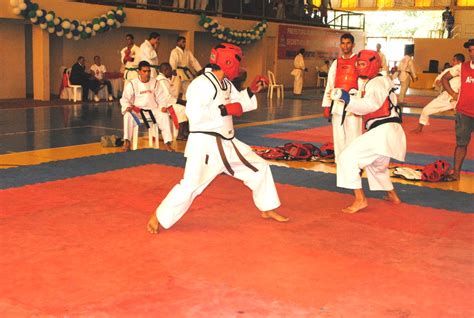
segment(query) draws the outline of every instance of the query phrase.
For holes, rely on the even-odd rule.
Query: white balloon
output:
[[[102,21],[99,23],[101,28],[105,27],[106,23]]]
[[[98,24],[94,24],[93,26],[93,30],[96,31],[100,30],[100,25]]]
[[[19,1],[17,0],[10,0],[10,5],[13,7],[17,7],[19,5]]]
[[[64,35],[64,31],[62,30],[57,32],[56,31],[56,35],[60,37],[62,37]]]
[[[48,29],[47,29],[50,34],[51,32],[51,34],[55,32],[55,27],[48,27]]]
[[[77,40],[76,41],[80,39],[80,36],[79,35],[77,36],[72,37],[75,39],[73,40]]]
[[[69,33],[66,33],[65,37],[68,39],[72,39],[73,35],[70,31]]]
[[[119,21],[115,21],[116,28],[120,28],[121,27],[121,23]]]
[[[54,19],[53,15],[48,13],[45,17],[46,21],[50,22],[51,21]]]
[[[60,19],[56,17],[57,18],[54,18],[53,22],[56,26],[57,25],[60,23]]]
[[[86,27],[85,30],[86,33],[91,33],[92,31],[92,29],[90,27]]]
[[[47,28],[47,23],[41,23],[40,26],[40,28],[44,30],[45,29]]]
[[[37,17],[39,17],[43,16],[43,11],[38,9],[37,11],[36,9],[36,13]]]
[[[107,22],[108,25],[111,26],[114,24],[114,20],[112,19],[108,19]]]
[[[32,23],[36,23],[38,20],[38,18],[36,17],[32,17],[34,18],[30,18],[30,20]]]
[[[25,3],[20,3],[18,7],[22,10],[28,9],[27,8],[27,4]]]

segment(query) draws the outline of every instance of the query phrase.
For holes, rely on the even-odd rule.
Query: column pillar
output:
[[[33,74],[33,98],[36,100],[46,101],[50,100],[50,56],[49,33],[42,29],[35,24],[32,28]]]

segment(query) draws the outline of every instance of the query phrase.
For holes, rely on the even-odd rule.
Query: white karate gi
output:
[[[167,105],[172,106],[176,114],[179,123],[188,121],[185,111],[186,111],[186,107],[177,103],[177,95],[173,87],[173,83],[172,79],[166,78],[161,72],[157,78],[158,81],[162,88],[165,92],[166,97],[167,95]]]
[[[168,97],[165,92],[159,84],[156,79],[151,78],[149,82],[144,83],[138,78],[130,81],[130,82],[125,88],[121,99],[120,100],[122,114],[124,115],[123,121],[124,125],[124,139],[131,141],[133,136],[133,129],[137,124],[130,113],[125,109],[131,106],[136,106],[145,109],[151,110],[156,120],[163,137],[163,141],[167,143],[172,141],[171,122],[168,113],[163,113],[161,110],[162,107],[167,107]],[[136,114],[138,118],[142,119],[140,114]]]
[[[183,179],[174,187],[156,210],[157,219],[164,228],[169,228],[183,216],[189,208],[196,197],[203,192],[215,177],[223,172],[231,175],[224,165],[223,159],[220,154],[216,136],[197,132],[210,132],[218,134],[224,137],[221,139],[223,152],[234,172],[234,177],[243,181],[245,185],[252,190],[254,202],[257,208],[262,211],[267,211],[275,209],[280,205],[280,201],[275,186],[269,164],[253,152],[249,146],[235,138],[229,140],[223,139],[234,137],[234,130],[232,116],[222,116],[218,106],[234,102],[240,102],[244,112],[250,111],[257,108],[257,101],[256,96],[249,97],[247,90],[238,91],[227,78],[220,82],[210,69],[206,69],[205,73],[197,78],[190,84],[187,94],[188,99],[186,110],[189,121],[191,134],[189,135],[185,151],[186,163]],[[259,170],[254,172],[240,160],[234,146],[238,149],[241,155],[254,167]]]
[[[124,86],[126,86],[130,80],[137,78],[138,78],[138,74],[137,70],[131,70],[138,67],[138,63],[139,63],[138,59],[140,54],[140,51],[138,46],[134,44],[130,50],[131,50],[130,56],[135,59],[133,60],[135,61],[128,61],[124,64],[125,52],[127,51],[128,47],[124,47],[120,52],[121,56],[121,60],[122,66],[121,68],[124,75]]]
[[[362,134],[362,118],[351,113],[346,114],[346,116],[343,125],[341,125],[343,110],[343,105],[340,101],[335,101],[331,112],[332,116],[333,140],[336,163],[338,159],[338,156],[353,140]],[[322,107],[331,107],[332,101],[330,97],[330,93],[334,88],[337,66],[337,59],[334,60],[329,69],[327,83],[322,102]],[[352,54],[351,58],[355,55],[356,54]]]
[[[340,155],[339,162],[337,169],[337,186],[349,189],[362,189],[362,184],[360,170],[365,169],[368,179],[370,189],[375,191],[380,190],[388,191],[393,190],[393,186],[391,182],[388,167],[391,158],[401,161],[405,161],[406,147],[406,136],[400,123],[385,123],[371,129],[355,139]],[[360,115],[364,115],[378,110],[383,104],[393,86],[392,81],[384,76],[380,76],[374,78],[366,83],[365,88],[360,83],[359,85],[365,92],[364,98],[352,96],[350,102],[347,106],[347,111]],[[373,119],[368,122],[368,128],[383,119]],[[399,117],[393,108],[389,117]],[[390,98],[396,104],[396,95],[391,93]]]
[[[147,40],[145,40],[141,45],[139,49],[140,52],[138,60],[138,63],[142,61],[147,61],[152,66],[151,69],[151,78],[156,78],[157,76],[157,72],[155,68],[156,67],[158,67],[159,63],[157,53],[153,45]]]
[[[300,53],[295,56],[294,63],[294,68],[291,73],[292,76],[294,76],[294,84],[293,93],[298,95],[302,93],[303,86],[304,72],[306,67],[305,66],[304,59],[303,55]]]
[[[411,82],[411,80],[417,78],[412,57],[408,55],[405,55],[398,65],[398,69],[399,73],[398,77],[400,82],[400,91],[398,96],[398,100],[400,103],[404,102],[404,98]]]
[[[193,78],[192,69],[195,72],[199,72],[202,68],[200,64],[194,56],[192,52],[188,49],[184,49],[184,50],[177,46],[171,52],[169,62],[172,68],[177,74],[175,84],[178,88],[178,92],[183,94],[183,100],[185,96],[187,88],[189,84]]]
[[[429,125],[429,116],[433,114],[449,110],[453,110],[457,102],[453,100],[451,95],[445,91],[444,91],[424,107],[421,114],[419,119],[419,123],[423,125]],[[453,91],[458,92],[461,86],[461,80],[459,76],[451,78],[449,82]],[[434,82],[441,80],[442,76],[453,68],[449,68],[440,73]]]

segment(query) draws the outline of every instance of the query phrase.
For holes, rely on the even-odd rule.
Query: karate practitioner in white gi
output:
[[[141,44],[139,50],[140,54],[137,62],[146,61],[150,64],[151,68],[151,78],[157,78],[157,69],[159,66],[159,62],[157,54],[157,50],[159,46],[160,42],[160,34],[157,32],[151,32],[148,39]]]
[[[188,119],[185,112],[186,110],[186,101],[179,99],[178,96],[179,95],[174,85],[172,71],[171,67],[169,63],[162,63],[159,68],[160,72],[157,79],[160,84],[168,97],[168,105],[173,108],[173,113],[169,113],[172,120],[178,122],[178,134],[176,138],[178,140],[187,140],[187,136],[189,135],[189,128]]]
[[[194,77],[194,73],[201,71],[202,67],[193,54],[190,50],[186,49],[186,39],[182,36],[177,37],[177,45],[171,52],[169,61],[175,76],[175,84],[178,88],[178,92],[182,94],[182,99],[185,100],[187,88]]]
[[[418,127],[411,132],[416,133],[421,133],[425,125],[429,125],[429,116],[438,113],[455,109],[456,102],[448,92],[444,91],[424,107],[420,116],[419,121]],[[461,86],[461,81],[459,76],[451,78],[449,82],[453,90],[458,93]],[[459,54],[454,55],[452,62],[453,67],[456,65],[463,63],[465,59],[464,55],[459,53]],[[438,75],[435,81],[435,85],[440,85],[441,78],[449,71],[453,68],[448,68]]]
[[[124,88],[128,83],[129,81],[138,77],[137,66],[138,68],[138,60],[140,51],[138,46],[134,44],[134,36],[131,34],[126,34],[126,41],[127,45],[120,51],[121,57],[121,61],[122,65],[121,70],[124,75]]]
[[[124,142],[123,149],[126,151],[130,150],[131,141],[133,136],[133,128],[137,125],[136,118],[141,118],[140,109],[151,110],[157,122],[159,128],[163,137],[165,149],[169,151],[174,151],[171,145],[172,140],[171,125],[171,121],[167,112],[168,102],[168,97],[166,93],[159,84],[157,80],[150,77],[151,70],[149,63],[145,61],[141,61],[138,66],[139,70],[139,78],[133,80],[125,87],[121,100],[120,98],[121,110],[123,115],[124,131]]]
[[[238,75],[242,52],[239,47],[228,43],[223,43],[214,48],[211,53],[210,67],[190,84],[187,94],[188,99],[186,109],[191,131],[185,150],[186,164],[183,179],[173,188],[150,218],[146,228],[153,234],[158,232],[159,223],[165,229],[171,228],[186,212],[195,198],[202,193],[215,177],[223,172],[243,181],[245,185],[252,190],[255,205],[261,212],[262,218],[270,218],[282,222],[289,220],[274,211],[280,204],[270,168],[266,161],[255,154],[249,146],[234,137],[233,116],[239,116],[243,113],[257,108],[257,100],[254,94],[262,90],[267,85],[268,80],[261,76],[256,77],[249,88],[238,92],[231,82]]]
[[[295,56],[293,64],[294,64],[294,68],[291,73],[292,76],[294,76],[294,86],[293,91],[294,95],[298,96],[302,94],[303,85],[304,81],[304,74],[307,70],[307,69],[304,62],[304,57],[305,49],[301,48],[296,56]]]
[[[378,75],[381,65],[380,57],[376,51],[364,50],[358,54],[357,67],[360,78],[359,87],[363,97],[351,96],[345,91],[337,90],[332,94],[332,98],[345,100],[346,111],[364,116],[365,127],[367,131],[357,138],[343,150],[340,156],[337,172],[337,186],[354,190],[355,198],[353,203],[341,211],[348,213],[354,213],[369,206],[362,187],[362,182],[360,173],[361,169],[365,169],[368,178],[369,186],[372,191],[387,191],[386,199],[396,204],[401,202],[390,180],[389,167],[390,157],[400,161],[404,161],[406,152],[406,140],[399,113],[400,109],[396,105],[396,96],[393,92],[393,82],[386,76]]]
[[[326,118],[332,117],[333,139],[336,164],[338,159],[338,155],[356,138],[362,133],[362,118],[352,113],[346,113],[344,122],[342,124],[342,117],[344,104],[337,100],[333,101],[330,96],[331,92],[334,88],[339,88],[352,93],[353,91],[357,90],[357,80],[358,76],[355,64],[357,57],[353,52],[354,44],[354,37],[349,33],[345,33],[340,38],[340,47],[342,55],[332,63],[329,70],[327,84],[323,98],[322,105],[323,109],[323,113]]]

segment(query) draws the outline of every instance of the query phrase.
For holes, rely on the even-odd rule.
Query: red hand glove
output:
[[[253,80],[250,86],[250,91],[251,89],[252,93],[256,93],[258,92],[260,88],[259,83],[264,87],[268,86],[269,82],[268,78],[262,75],[257,75]]]
[[[222,116],[226,116],[228,115],[240,117],[243,113],[243,111],[242,107],[240,103],[232,103],[228,104],[219,106],[221,113]]]
[[[331,114],[330,111],[330,107],[324,107],[323,115],[325,118],[329,118]]]
[[[132,106],[132,111],[136,113],[140,113],[141,109],[141,108],[136,106]]]

